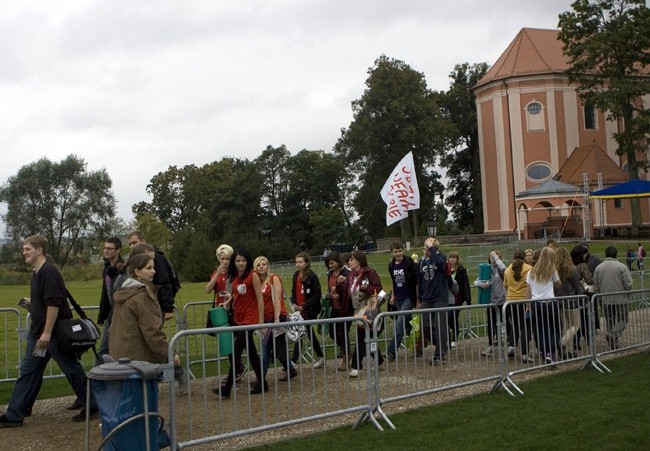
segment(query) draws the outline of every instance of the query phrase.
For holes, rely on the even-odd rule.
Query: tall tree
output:
[[[43,234],[49,241],[49,253],[59,265],[64,266],[73,252],[79,250],[84,238],[95,238],[103,234],[108,229],[110,220],[114,218],[116,202],[111,190],[112,182],[106,170],[88,171],[87,166],[83,159],[75,155],[69,155],[59,163],[44,158],[24,166],[0,189],[0,199],[8,204],[7,214],[3,216],[7,226],[7,231],[15,241],[36,234]]]
[[[570,61],[570,67],[567,72],[570,82],[574,83],[578,92],[584,103],[608,112],[608,119],[618,121],[619,130],[614,136],[618,144],[617,154],[626,156],[628,164],[628,175],[630,179],[637,179],[639,169],[648,169],[647,155],[650,132],[650,112],[641,97],[650,93],[650,11],[643,0],[577,0],[571,5],[573,9],[559,15],[560,39],[563,43],[563,51]],[[632,201],[632,224],[638,226],[642,224],[640,206],[637,199]]]
[[[384,206],[380,199],[380,190],[395,165],[409,152],[413,152],[421,196],[421,208],[428,216],[432,208],[433,191],[441,191],[435,170],[435,149],[441,147],[443,140],[440,134],[438,109],[435,100],[427,86],[424,75],[403,62],[382,55],[375,62],[373,67],[368,70],[367,87],[361,98],[352,102],[353,121],[348,128],[342,130],[342,135],[335,147],[335,152],[344,158],[350,170],[359,183],[353,203],[360,217],[360,222],[372,238],[382,237],[386,233]],[[409,236],[412,232],[408,226],[408,221],[399,221],[402,238]]]
[[[158,217],[172,232],[176,232],[190,225],[196,218],[201,200],[188,193],[188,184],[197,178],[200,169],[192,164],[182,167],[170,166],[167,170],[160,172],[153,177],[145,189],[152,197],[152,203],[141,202],[133,206],[132,210],[137,217],[144,214],[152,214]]]
[[[439,93],[439,103],[443,117],[447,119],[448,140],[441,153],[441,166],[445,168],[447,177],[451,182],[447,188],[448,194],[444,203],[450,208],[456,222],[461,229],[471,228],[472,232],[478,234],[483,233],[483,215],[478,136],[478,124],[475,99],[471,89],[487,72],[489,68],[487,63],[472,64],[465,63],[456,65],[450,75],[452,81],[448,91]]]
[[[262,185],[263,189],[261,198],[262,208],[266,209],[271,215],[276,216],[281,215],[283,211],[285,198],[288,192],[288,186],[286,182],[286,177],[287,169],[286,164],[291,155],[284,144],[276,149],[269,145],[255,161],[262,176]]]

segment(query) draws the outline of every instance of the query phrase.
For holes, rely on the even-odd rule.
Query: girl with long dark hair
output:
[[[317,276],[310,268],[310,259],[309,255],[303,252],[295,256],[296,271],[293,276],[291,302],[295,310],[301,313],[302,319],[309,320],[316,319],[321,309],[321,289],[320,282]],[[318,358],[312,368],[321,368],[324,364],[324,356],[317,337],[317,327],[315,325],[307,335],[311,343],[312,348]],[[295,363],[300,359],[301,343],[297,342],[294,347],[293,355],[291,360]]]
[[[235,250],[229,263],[228,276],[232,283],[232,292],[225,295],[226,300],[223,305],[232,310],[233,321],[235,325],[245,325],[262,324],[264,320],[264,304],[259,275],[253,269],[253,260],[251,255],[246,249],[239,249]],[[226,382],[219,389],[213,390],[222,398],[229,398],[234,380],[236,367],[234,363],[241,359],[242,353],[246,349],[248,358],[257,378],[257,382],[250,391],[251,395],[268,391],[268,385],[264,379],[262,372],[260,359],[254,341],[254,332],[250,331],[234,332],[234,353],[229,355],[230,366]]]

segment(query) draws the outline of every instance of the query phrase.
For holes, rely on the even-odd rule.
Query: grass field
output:
[[[526,395],[514,398],[501,391],[494,394],[482,394],[389,416],[397,430],[377,431],[371,424],[365,424],[356,431],[347,426],[303,437],[293,429],[289,440],[250,449],[265,450],[343,449],[348,450],[379,449],[388,450],[434,449],[438,450],[486,450],[490,449],[541,450],[569,449],[574,450],[647,450],[650,443],[650,410],[648,406],[650,387],[646,377],[650,372],[650,357],[647,352],[607,361],[612,374],[600,374],[593,370],[561,372],[520,384]]]

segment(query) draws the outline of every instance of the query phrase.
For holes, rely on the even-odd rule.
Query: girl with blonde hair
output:
[[[539,258],[536,263],[527,274],[526,281],[528,283],[527,298],[534,300],[532,319],[534,326],[535,339],[541,356],[545,357],[545,363],[550,364],[557,362],[556,352],[559,330],[559,317],[557,303],[554,299],[554,289],[558,289],[561,284],[556,267],[557,259],[555,251],[548,247],[544,247],[540,252]]]
[[[270,269],[270,264],[267,258],[263,256],[259,256],[254,261],[253,266],[255,271],[259,275],[264,303],[264,323],[278,323],[287,321],[287,312],[284,300],[284,291],[281,279],[278,275],[272,273]],[[265,333],[262,339],[261,351],[262,357],[262,373],[265,378],[271,361],[274,355],[280,362],[285,370],[285,374],[278,379],[281,381],[286,381],[290,378],[297,376],[297,372],[292,363],[288,358],[288,354],[286,336],[283,329],[269,329]]]

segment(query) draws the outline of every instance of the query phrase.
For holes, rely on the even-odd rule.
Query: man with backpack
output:
[[[86,378],[84,370],[74,353],[63,346],[57,332],[57,322],[61,319],[71,318],[72,314],[67,298],[67,293],[64,280],[58,268],[46,259],[48,241],[44,236],[35,235],[26,238],[23,244],[22,253],[26,263],[33,268],[29,300],[27,302],[31,317],[31,323],[26,339],[26,349],[20,365],[20,375],[16,381],[6,412],[0,414],[0,428],[11,428],[22,427],[24,418],[31,415],[32,408],[42,384],[44,372],[50,359],[54,359],[68,380],[81,404],[86,406]],[[98,408],[91,396],[89,418],[98,418]],[[71,419],[76,422],[86,421],[86,412],[85,408]]]
[[[154,263],[155,275],[153,281],[154,285],[159,286],[158,299],[165,321],[169,320],[173,318],[174,310],[175,296],[180,288],[180,281],[171,263],[166,257],[162,251],[155,250]],[[132,231],[127,238],[131,248],[139,244],[146,244],[145,235],[140,231]]]

